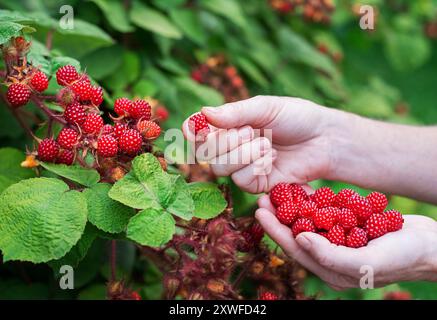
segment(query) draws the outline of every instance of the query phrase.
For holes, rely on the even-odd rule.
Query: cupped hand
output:
[[[201,112],[205,115],[212,128],[204,143],[196,145],[197,149],[208,147],[209,154],[197,153],[197,160],[210,162],[213,172],[219,176],[231,176],[234,181],[241,189],[253,193],[267,192],[279,182],[294,182],[303,184],[315,179],[322,178],[330,171],[330,119],[338,116],[338,111],[326,108],[305,100],[296,98],[265,96],[258,96],[250,99],[224,105],[216,108],[204,107]],[[190,135],[187,119],[182,127],[187,139]],[[271,165],[271,170],[264,170],[262,175],[254,173],[261,167]],[[262,136],[266,129],[271,129],[271,139]],[[237,163],[226,160],[233,159],[240,159]]]
[[[295,259],[303,266],[318,276],[334,289],[339,290],[369,285],[369,280],[373,281],[374,287],[380,287],[397,281],[424,280],[437,281],[437,222],[430,218],[417,215],[404,215],[404,225],[402,229],[396,232],[389,233],[379,238],[370,241],[367,246],[356,249],[332,244],[324,237],[314,233],[300,233],[295,240],[289,227],[281,224],[275,217],[275,210],[266,194],[258,200],[259,208],[256,212],[256,218],[271,238],[279,244],[286,254]]]

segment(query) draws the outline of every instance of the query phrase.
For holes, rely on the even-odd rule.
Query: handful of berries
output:
[[[401,213],[395,210],[384,211],[389,203],[384,193],[373,192],[365,197],[350,189],[343,189],[337,195],[328,187],[322,187],[310,195],[298,184],[279,183],[270,191],[270,200],[276,208],[276,217],[282,224],[290,226],[294,237],[303,232],[315,232],[325,237],[333,244],[356,248],[366,246],[368,241],[380,237],[389,232],[393,232],[401,229],[404,221]]]

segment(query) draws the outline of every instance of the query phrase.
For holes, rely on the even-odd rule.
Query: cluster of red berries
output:
[[[279,298],[276,294],[269,291],[264,291],[266,292],[261,293],[259,297],[259,300],[278,300]]]
[[[315,232],[325,237],[332,243],[353,248],[358,248],[367,245],[368,241],[380,237],[389,232],[400,230],[404,221],[401,213],[395,210],[384,211],[389,202],[384,194],[375,191],[364,197],[350,189],[343,189],[337,195],[328,187],[322,187],[309,196],[299,184],[280,183],[273,188],[270,193],[270,200],[276,208],[276,217],[283,224],[290,226],[294,237],[303,232]]]
[[[226,102],[233,102],[249,98],[249,94],[244,82],[244,81],[234,66],[228,64],[223,56],[221,55],[211,57],[204,63],[192,70],[191,74],[191,78],[197,82],[203,84],[210,86],[223,94]]]
[[[277,11],[283,14],[292,13],[294,12],[301,15],[307,21],[318,23],[329,24],[331,20],[331,16],[333,11],[335,10],[335,6],[332,0],[270,0],[269,2],[272,8]]]
[[[8,87],[6,97],[9,103],[12,107],[17,108],[22,106],[28,103],[30,99],[32,91],[39,93],[45,91],[48,87],[49,82],[47,76],[43,72],[38,69],[32,67],[29,68],[25,78],[19,80],[16,78],[10,78],[11,82]]]
[[[93,86],[86,74],[79,74],[74,66],[67,65],[57,69],[56,76],[58,84],[64,87],[58,94],[58,102],[64,109],[63,117],[66,124],[55,139],[49,138],[40,141],[37,152],[39,160],[60,163],[71,165],[78,154],[84,154],[89,151],[102,158],[111,158],[120,155],[134,156],[141,152],[149,143],[160,135],[161,129],[157,123],[151,120],[151,107],[147,101],[140,99],[132,101],[126,98],[116,99],[114,105],[114,111],[118,117],[113,117],[114,125],[106,124],[100,113],[99,106],[103,101],[103,92],[101,87]],[[77,151],[82,149],[81,153]]]

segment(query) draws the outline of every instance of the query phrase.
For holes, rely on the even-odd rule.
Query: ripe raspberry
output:
[[[73,102],[73,103],[67,106],[64,112],[64,117],[67,122],[71,124],[74,124],[81,125],[85,122],[86,118],[86,114],[83,106],[81,105],[77,102]]]
[[[77,144],[78,140],[78,133],[76,130],[69,128],[63,128],[60,132],[57,138],[57,141],[60,147],[70,150]]]
[[[131,118],[137,119],[150,120],[151,116],[151,107],[147,101],[140,99],[134,100],[129,110],[129,114]]]
[[[118,123],[117,122],[114,126],[114,133],[117,138],[120,138],[121,136],[128,128],[126,124]]]
[[[54,162],[54,161],[58,155],[59,151],[59,146],[57,142],[53,139],[49,138],[46,138],[39,143],[38,150],[38,157],[41,161],[50,162]]]
[[[119,116],[128,116],[130,110],[132,105],[132,101],[127,98],[126,98],[122,97],[124,98],[119,98],[115,100],[114,105],[114,112]]]
[[[156,123],[152,121],[146,120],[142,120],[137,123],[137,127],[138,131],[142,134],[145,139],[149,139],[151,140],[155,139],[160,136],[161,130],[160,126]]]
[[[57,83],[62,86],[66,86],[79,79],[79,75],[75,67],[71,65],[67,65],[58,69],[56,73]]]
[[[105,124],[102,128],[102,134],[105,135],[110,134],[114,131],[114,127],[113,126],[109,124]]]
[[[387,233],[387,229],[388,221],[386,217],[382,214],[376,213],[370,216],[366,222],[364,230],[365,229],[367,232],[369,240],[370,239],[378,238]]]
[[[388,292],[385,294],[383,299],[386,300],[411,300],[412,298],[411,293],[406,291],[391,291],[393,292]]]
[[[308,196],[306,192],[301,185],[294,183],[290,184],[290,186],[292,191],[292,195],[294,199],[295,198],[299,197],[305,199],[303,200],[308,200]]]
[[[279,299],[277,295],[271,292],[267,292],[269,291],[262,293],[260,296],[259,300],[277,300]]]
[[[347,206],[357,217],[360,223],[360,221],[367,220],[372,214],[372,208],[368,200],[365,198],[359,195],[355,195],[349,199]]]
[[[328,187],[323,187],[319,189],[315,191],[315,192],[311,197],[313,201],[317,204],[319,208],[327,207],[332,205],[334,201],[336,196],[334,192]]]
[[[90,99],[93,105],[98,106],[103,102],[103,90],[101,87],[97,86],[92,86],[90,94]]]
[[[342,208],[347,207],[347,205],[349,201],[349,199],[356,195],[360,195],[357,192],[351,189],[343,189],[336,195],[335,204],[338,207]]]
[[[336,215],[336,211],[334,211],[332,207],[326,207],[320,209],[314,214],[313,219],[316,228],[324,230],[329,230],[333,227],[336,222],[337,218]]]
[[[318,209],[317,205],[314,202],[310,201],[305,201],[301,207],[300,216],[303,217],[307,218],[311,218],[317,213]]]
[[[142,142],[142,138],[140,134],[137,130],[131,129],[126,129],[120,137],[119,140],[119,147],[121,151],[129,155],[134,155],[140,151],[141,150]]]
[[[28,102],[30,98],[31,92],[28,86],[24,84],[20,83],[12,83],[8,88],[6,97],[11,106],[16,108],[24,105]]]
[[[39,92],[43,92],[44,91],[48,88],[48,84],[49,84],[47,76],[41,71],[36,71],[38,72],[34,73],[32,77],[30,82],[30,86],[35,90]]]
[[[292,233],[295,238],[296,236],[302,232],[314,232],[317,230],[316,229],[312,220],[305,218],[298,218],[292,227]]]
[[[102,128],[104,124],[103,118],[99,115],[94,113],[89,113],[91,114],[88,114],[85,121],[83,125],[83,130],[85,133],[92,134],[99,133]]]
[[[365,230],[357,227],[353,227],[347,236],[346,241],[346,245],[347,247],[356,248],[362,247],[367,245],[368,240],[367,233]]]
[[[292,201],[293,197],[292,196],[292,189],[290,184],[286,183],[278,183],[270,192],[270,199],[272,203],[275,207],[278,207],[283,203],[290,201]]]
[[[298,218],[299,212],[299,207],[292,202],[290,201],[291,202],[286,202],[282,204],[277,208],[276,215],[277,219],[283,224],[285,225],[289,225],[293,224],[296,219]]]
[[[90,100],[91,95],[93,89],[91,84],[85,80],[81,80],[74,82],[71,86],[72,90],[80,101],[85,101]]]
[[[167,120],[169,116],[169,112],[168,111],[165,107],[161,106],[158,106],[155,111],[155,117],[156,117],[158,121],[163,122]]]
[[[387,220],[387,232],[393,232],[402,229],[402,227],[404,220],[401,213],[395,210],[389,210],[383,213]]]
[[[199,113],[197,113],[189,118],[189,120],[188,125],[190,130],[196,135],[200,134],[201,135],[206,135],[210,132],[210,128],[206,118],[203,114]]]
[[[61,150],[56,160],[56,163],[68,165],[72,165],[73,163],[75,154],[70,150]]]
[[[369,202],[373,210],[373,213],[382,213],[388,205],[388,201],[385,195],[381,193],[377,192],[371,192],[366,198]]]
[[[327,234],[326,237],[331,243],[338,245],[343,245],[343,247],[346,243],[346,240],[345,231],[343,227],[337,224],[330,229]]]
[[[346,231],[350,230],[358,225],[357,217],[356,216],[350,209],[344,208],[339,211],[339,212],[337,216],[337,222],[342,226],[343,226]]]
[[[113,137],[109,135],[104,135],[98,139],[97,151],[100,156],[105,157],[113,157],[117,155],[118,149],[118,145],[117,140]]]
[[[135,291],[134,290],[131,294],[131,298],[132,300],[136,300],[138,301],[142,300],[142,299],[139,293]]]

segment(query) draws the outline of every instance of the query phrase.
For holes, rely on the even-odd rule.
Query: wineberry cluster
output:
[[[400,230],[403,224],[403,218],[400,212],[393,210],[384,211],[388,203],[386,196],[378,192],[373,192],[365,197],[350,189],[343,189],[337,195],[329,187],[322,187],[309,196],[299,184],[280,183],[273,188],[270,193],[271,202],[276,208],[276,217],[283,224],[290,226],[294,237],[303,232],[315,232],[325,237],[334,244],[357,248],[367,245],[368,241],[380,237],[389,232]]]
[[[211,57],[204,63],[192,70],[191,74],[191,78],[197,82],[210,86],[222,93],[226,102],[232,102],[249,98],[249,93],[242,78],[235,67],[227,63],[225,58],[221,55]]]
[[[300,15],[307,21],[317,23],[329,24],[331,20],[331,16],[334,10],[335,10],[335,6],[332,0],[270,0],[269,2],[272,8],[277,11],[283,14],[294,13]]]

